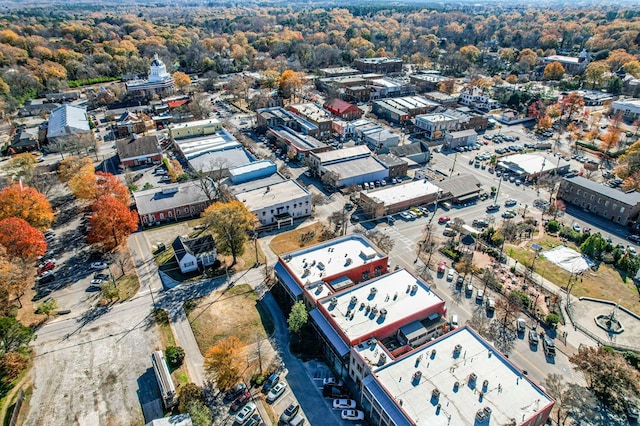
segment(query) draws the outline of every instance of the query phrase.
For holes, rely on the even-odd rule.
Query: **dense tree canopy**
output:
[[[49,202],[46,197],[35,189],[31,187],[17,183],[0,190],[0,219],[14,217],[23,219],[35,228],[42,230],[49,228],[54,218],[53,211]]]
[[[243,203],[239,201],[232,201],[227,203],[217,202],[208,207],[203,213],[203,218],[205,222],[213,231],[219,252],[225,254],[233,256],[233,264],[235,264],[238,256],[242,255],[244,251],[244,246],[248,239],[248,232],[253,230],[256,225],[257,219],[253,214],[249,212]]]

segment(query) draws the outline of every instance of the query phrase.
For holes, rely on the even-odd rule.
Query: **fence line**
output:
[[[21,406],[23,402],[24,398],[24,391],[21,389],[19,392],[18,397],[14,406],[13,409],[11,418],[9,422],[9,426],[15,426],[17,423],[18,416],[20,412]]]

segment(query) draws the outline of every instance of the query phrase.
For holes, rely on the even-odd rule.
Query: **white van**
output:
[[[454,329],[459,327],[458,317],[457,315],[453,315],[451,316],[450,325],[452,329]]]

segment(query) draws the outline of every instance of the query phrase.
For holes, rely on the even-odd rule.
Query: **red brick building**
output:
[[[159,163],[163,157],[157,136],[137,136],[135,133],[132,138],[127,140],[120,140],[116,142],[118,156],[123,167],[135,167],[144,164]]]
[[[352,104],[337,98],[336,98],[324,104],[323,107],[332,114],[341,118],[349,121],[358,119],[362,117],[363,113],[361,109],[356,106]]]

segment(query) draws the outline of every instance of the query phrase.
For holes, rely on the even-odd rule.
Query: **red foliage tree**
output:
[[[47,245],[42,232],[31,226],[26,220],[19,218],[12,217],[0,220],[0,244],[6,248],[6,252],[9,257],[19,259],[25,262],[33,261],[46,252]]]
[[[42,230],[49,228],[54,218],[51,206],[45,195],[33,188],[22,184],[14,184],[5,188],[0,191],[0,219],[15,217],[24,219],[32,226]]]
[[[101,197],[109,195],[114,197],[126,206],[130,206],[130,198],[128,189],[117,177],[110,173],[100,172],[96,172],[96,199],[100,199]]]
[[[88,235],[87,239],[90,244],[94,244],[102,246],[105,250],[110,251],[114,250],[122,244],[128,236],[138,228],[138,217],[136,212],[130,210],[128,206],[122,203],[119,199],[112,195],[105,195],[96,201],[93,206],[93,213],[90,219],[91,230]]]

